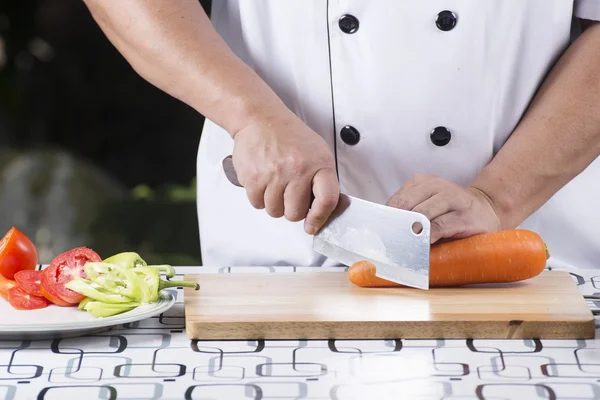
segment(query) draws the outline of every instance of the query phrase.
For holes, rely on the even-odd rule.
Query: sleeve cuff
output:
[[[574,15],[579,18],[584,19],[591,20],[600,21],[600,0],[575,0],[574,9]]]

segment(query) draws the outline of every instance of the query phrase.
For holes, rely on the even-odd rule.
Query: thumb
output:
[[[334,170],[330,169],[322,169],[317,172],[313,179],[313,188],[314,200],[305,220],[305,230],[307,234],[314,235],[324,224],[335,209],[339,200],[339,184]]]

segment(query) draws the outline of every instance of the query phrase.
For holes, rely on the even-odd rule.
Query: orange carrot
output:
[[[498,232],[478,234],[467,238],[437,243],[431,246],[430,253],[430,272],[429,281],[430,287],[437,287],[460,286],[481,283],[503,283],[521,281],[534,277],[542,272],[550,255],[548,248],[540,236],[534,232],[522,229],[511,229]],[[353,284],[363,287],[401,287],[404,286],[375,276],[376,270],[375,265],[367,261],[358,261],[350,266],[348,270],[349,279]]]

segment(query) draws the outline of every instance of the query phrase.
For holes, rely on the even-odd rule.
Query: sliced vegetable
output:
[[[38,260],[38,254],[37,249],[33,242],[22,232],[13,226],[9,230],[0,241],[0,274],[4,277],[11,280],[14,279],[14,274],[19,271],[24,270],[35,270]]]
[[[186,281],[161,281],[159,269],[150,266],[125,269],[115,264],[109,264],[105,262],[100,263],[88,263],[85,268],[90,271],[107,270],[91,279],[76,278],[67,283],[66,287],[87,297],[107,303],[122,303],[134,301],[144,304],[154,302],[158,297],[161,290],[172,287],[189,287],[198,288],[198,283]],[[89,276],[95,276],[91,272]]]
[[[120,303],[104,303],[97,301],[92,301],[85,302],[87,303],[81,308],[89,312],[94,316],[98,318],[106,317],[129,311],[135,308],[141,304],[136,302]]]
[[[10,280],[0,275],[0,295],[6,299],[7,300],[8,300],[8,296],[9,290],[16,286],[16,282],[14,280]]]
[[[48,295],[47,299],[54,303],[60,305],[67,303],[71,305],[76,305],[85,298],[85,296],[70,289],[64,285],[77,277],[86,278],[84,267],[87,262],[97,262],[102,261],[100,257],[94,250],[84,247],[78,247],[60,254],[54,258],[48,267],[43,270],[41,284],[44,295]]]
[[[139,268],[144,267],[130,268],[126,268],[116,264],[112,264],[105,262],[94,262],[87,263],[84,269],[90,281],[97,285],[101,286],[105,291],[135,299],[139,298],[143,300],[150,297],[149,288],[144,283],[142,279],[135,271]]]
[[[132,252],[123,252],[114,255],[104,260],[106,263],[119,265],[124,268],[132,268],[142,266],[147,266],[146,262],[142,259],[138,253]]]
[[[158,269],[160,272],[164,272],[168,278],[172,278],[175,274],[175,270],[172,266],[168,265],[148,265],[145,260],[142,259],[138,253],[132,252],[123,252],[112,256],[104,260],[105,263],[118,265],[124,268],[131,268],[144,267],[146,266]]]
[[[14,277],[17,284],[26,292],[31,295],[41,297],[45,297],[41,291],[41,281],[42,271],[38,270],[22,270],[17,272]]]
[[[78,247],[60,254],[52,260],[49,266],[41,271],[36,271],[37,253],[35,251],[35,261],[14,272],[13,280],[0,275],[0,292],[16,309],[33,309],[46,307],[50,304],[61,306],[77,306],[78,309],[86,311],[97,317],[105,317],[128,311],[142,304],[151,303],[157,300],[161,290],[172,287],[193,287],[199,290],[199,285],[194,282],[161,280],[161,272],[169,279],[175,276],[175,269],[169,265],[149,265],[136,252],[125,252],[116,254],[103,261],[94,250],[84,247]],[[23,240],[14,227],[0,243],[0,251],[4,251],[3,256],[6,261],[11,247]]]
[[[49,302],[46,298],[32,295],[24,291],[21,287],[17,285],[10,289],[8,293],[8,300],[11,305],[15,308],[21,310],[31,310],[44,308],[48,306]]]
[[[93,301],[91,298],[87,297],[85,299],[81,301],[78,305],[78,309],[83,309],[88,302]]]
[[[482,283],[505,283],[525,280],[536,276],[542,272],[550,255],[547,247],[541,237],[535,232],[522,229],[513,229],[498,232],[479,234],[467,238],[438,243],[431,246],[430,255],[430,274],[429,281],[430,287],[436,287],[459,286]],[[404,286],[375,276],[376,270],[375,265],[367,261],[359,261],[349,266],[348,275],[350,282],[360,287],[401,287]]]
[[[133,270],[142,277],[149,288],[150,296],[149,298],[143,300],[144,303],[150,303],[156,301],[160,293],[163,289],[175,287],[190,287],[199,290],[199,283],[188,281],[173,281],[171,280],[165,281],[160,278],[160,270],[151,266],[140,267]]]
[[[128,297],[106,291],[104,287],[84,278],[75,278],[66,284],[67,287],[83,296],[91,299],[113,304],[120,303],[127,303],[132,301],[132,299]]]
[[[165,272],[167,277],[176,275],[173,267],[168,265],[150,266],[135,253],[122,253],[117,257],[113,256],[101,262],[89,262],[84,265],[84,272],[87,278],[77,277],[66,283],[65,287],[84,296],[85,300],[81,301],[78,308],[89,312],[96,316],[107,316],[127,311],[140,305],[151,303],[157,300],[161,290],[172,287],[194,287],[197,291],[200,287],[196,282],[161,280],[161,272]],[[106,261],[111,259],[114,263]]]
[[[48,279],[48,275],[44,272],[41,279],[40,290],[45,298],[52,303],[59,306],[66,306],[66,307],[76,305],[73,303],[67,302],[61,299],[58,295],[55,285],[50,284]]]

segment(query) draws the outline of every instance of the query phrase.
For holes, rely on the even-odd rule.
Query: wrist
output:
[[[271,103],[253,104],[246,104],[240,107],[240,110],[232,120],[226,129],[234,141],[237,135],[242,131],[255,130],[259,127],[267,128],[275,124],[284,127],[290,124],[293,119],[298,117],[282,103],[276,102]]]
[[[511,186],[507,179],[501,175],[488,170],[484,169],[480,175],[468,186],[480,193],[488,202],[498,217],[500,230],[511,229],[515,227],[522,222],[518,216],[516,198],[511,190]]]

